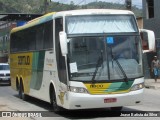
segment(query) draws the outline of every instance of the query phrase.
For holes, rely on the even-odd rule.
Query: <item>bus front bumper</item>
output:
[[[143,96],[143,89],[135,91],[132,91],[127,93],[119,94],[114,94],[100,95],[96,95],[86,94],[78,93],[68,92],[68,105],[65,106],[66,109],[85,109],[102,108],[112,107],[127,106],[131,106],[136,105],[141,103]]]

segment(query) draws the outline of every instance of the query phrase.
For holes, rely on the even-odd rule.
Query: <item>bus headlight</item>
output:
[[[131,87],[131,91],[133,91],[138,90],[144,88],[144,83],[138,83],[140,84],[136,84]]]
[[[71,92],[80,93],[88,93],[88,92],[85,88],[79,87],[75,87],[71,86],[69,87]]]

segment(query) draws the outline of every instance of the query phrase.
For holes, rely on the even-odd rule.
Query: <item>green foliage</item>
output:
[[[29,13],[31,14],[36,13],[43,13],[48,12],[69,10],[78,9],[91,9],[95,8],[100,9],[125,9],[125,5],[115,3],[101,2],[94,2],[84,5],[75,5],[73,1],[72,0],[70,4],[64,4],[57,2],[51,2],[45,5],[44,4],[44,0],[0,0],[0,13]],[[138,17],[142,16],[142,10],[134,6],[132,6],[132,10]],[[45,8],[46,6],[46,10]]]
[[[3,7],[4,8],[0,7],[0,13],[39,13],[41,12],[40,7],[41,5],[42,7],[43,2],[40,0],[0,0],[0,5],[5,6]]]

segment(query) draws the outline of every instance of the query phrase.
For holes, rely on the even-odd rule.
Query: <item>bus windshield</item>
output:
[[[70,77],[71,80],[84,81],[92,81],[93,79],[93,75],[95,81],[114,80],[123,80],[126,76],[128,79],[141,77],[143,76],[142,63],[141,53],[140,38],[139,36],[131,35],[133,36],[119,35],[113,35],[107,37],[103,36],[95,37],[84,37],[82,36],[70,38],[69,41],[68,46],[69,50],[68,54]]]
[[[135,19],[133,15],[93,15],[95,16],[92,15],[88,16],[70,16],[66,17],[67,27],[67,33],[70,34],[80,34],[97,33],[113,33],[132,32],[138,32]]]

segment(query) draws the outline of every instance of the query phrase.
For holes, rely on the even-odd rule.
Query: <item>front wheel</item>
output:
[[[57,104],[56,96],[55,91],[56,90],[52,90],[51,98],[51,102],[52,108],[55,113],[57,113],[61,111],[61,109]]]

